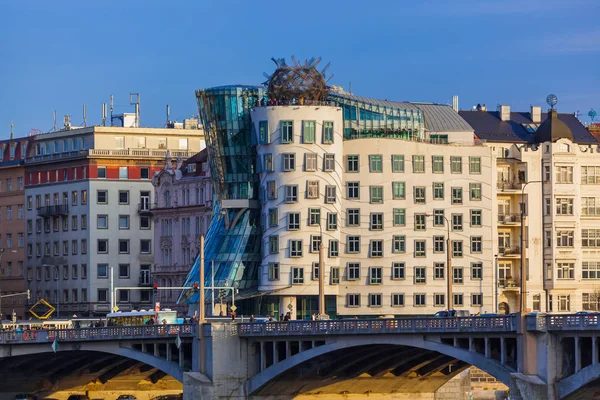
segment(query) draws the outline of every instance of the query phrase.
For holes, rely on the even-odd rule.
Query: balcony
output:
[[[150,271],[142,271],[140,272],[139,281],[139,286],[142,287],[150,287],[153,285],[152,278]]]
[[[499,252],[501,256],[502,257],[519,258],[521,254],[521,247],[519,246],[514,246],[510,247],[501,247],[499,248]]]
[[[151,208],[151,204],[148,202],[144,202],[142,203],[138,203],[138,215],[143,216],[148,216],[152,215]],[[155,208],[157,207],[152,207]]]
[[[507,214],[498,214],[498,223],[502,225],[520,225],[520,214],[513,213]]]
[[[509,277],[510,278],[504,279],[499,279],[498,282],[498,287],[503,289],[505,291],[519,291],[520,289],[520,281],[514,279]]]
[[[497,182],[497,189],[502,192],[514,192],[521,191],[523,187],[524,184],[525,183],[517,180],[515,181],[501,181]]]
[[[39,207],[37,208],[37,212],[38,216],[46,217],[55,216],[69,216],[69,207],[66,203],[62,205],[51,205]]]

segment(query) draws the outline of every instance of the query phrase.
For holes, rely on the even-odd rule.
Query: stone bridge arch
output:
[[[366,348],[370,346],[389,346],[390,349],[401,346],[419,351],[428,351],[436,354],[453,358],[467,364],[475,366],[485,371],[507,385],[510,385],[510,375],[513,370],[497,361],[476,352],[431,340],[427,340],[423,335],[388,335],[384,336],[366,335],[357,335],[345,337],[328,337],[325,344],[301,352],[274,364],[247,380],[244,385],[245,394],[250,395],[255,393],[269,383],[275,380],[282,375],[299,367],[304,363],[322,356],[336,352],[349,352],[359,348]]]

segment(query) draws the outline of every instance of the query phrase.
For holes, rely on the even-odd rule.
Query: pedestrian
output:
[[[250,319],[250,323],[254,323],[255,322],[255,318],[253,314],[251,314]]]
[[[286,322],[289,321],[291,319],[291,315],[290,312],[287,312],[284,317],[283,319],[285,323]]]
[[[196,324],[197,322],[195,316],[192,316],[190,319],[190,324]]]
[[[232,311],[231,314],[231,320],[234,321],[235,321],[236,315],[235,311]]]
[[[313,313],[311,317],[311,318],[314,322],[316,319],[316,314]]]
[[[155,322],[153,317],[152,317],[145,323],[148,325],[154,325]]]
[[[165,319],[163,319],[162,322],[163,325],[166,325],[167,324],[167,320]]]

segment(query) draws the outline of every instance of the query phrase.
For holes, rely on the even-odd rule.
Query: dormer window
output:
[[[192,163],[187,165],[187,172],[190,173],[196,172],[196,164]]]
[[[17,143],[12,143],[10,146],[10,158],[12,161],[15,157],[17,145]]]

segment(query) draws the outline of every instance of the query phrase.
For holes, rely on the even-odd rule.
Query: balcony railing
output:
[[[147,158],[156,158],[165,159],[167,154],[167,149],[87,149],[85,150],[81,150],[57,153],[38,155],[27,158],[24,163],[29,164],[67,159],[87,157],[117,157],[138,158],[142,159]],[[180,156],[184,159],[190,158],[197,152],[185,150],[171,150],[171,156],[174,160]]]
[[[144,202],[142,203],[138,203],[138,214],[141,215],[151,215],[151,204],[148,202]]]
[[[502,224],[511,224],[520,223],[520,214],[514,213],[509,213],[505,214],[498,214],[498,222]]]
[[[518,288],[520,287],[520,283],[518,280],[510,279],[499,279],[498,282],[498,287],[503,288]]]
[[[44,217],[61,215],[66,217],[69,213],[69,207],[66,203],[62,205],[50,205],[39,207],[37,209],[37,214]]]
[[[521,253],[521,247],[519,246],[513,246],[511,247],[500,247],[499,250],[500,253],[505,256],[519,256]]]
[[[501,181],[497,182],[497,188],[501,190],[521,190],[523,186],[524,183],[520,181]]]

